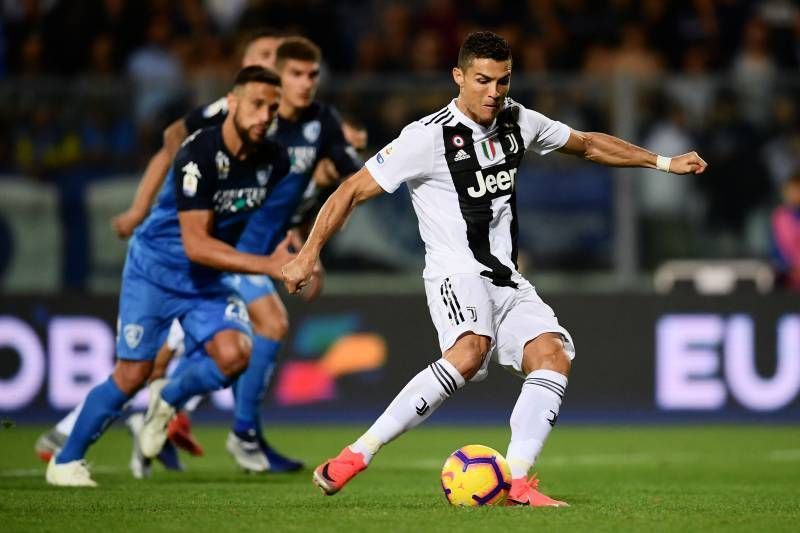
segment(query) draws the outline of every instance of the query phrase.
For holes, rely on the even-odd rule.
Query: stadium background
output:
[[[800,9],[790,1],[537,1],[506,3],[492,0],[411,2],[231,1],[5,0],[0,27],[0,415],[16,422],[50,422],[80,400],[94,381],[104,378],[112,364],[116,297],[126,244],[115,238],[108,221],[129,204],[146,160],[159,145],[162,128],[195,105],[216,99],[225,90],[237,65],[236,45],[247,30],[265,25],[310,37],[322,46],[325,62],[320,97],[364,122],[370,132],[369,155],[392,139],[404,124],[436,109],[456,94],[449,74],[461,37],[475,28],[493,28],[511,41],[515,62],[512,97],[577,129],[606,131],[670,156],[695,149],[711,164],[704,176],[666,176],[655,171],[612,170],[557,155],[528,159],[517,180],[523,269],[576,338],[578,357],[561,419],[565,421],[800,420],[800,316],[796,296],[773,281],[770,213],[780,202],[781,184],[800,167]],[[434,331],[428,319],[420,276],[424,254],[407,194],[399,192],[364,205],[327,250],[328,279],[324,299],[310,306],[288,299],[293,327],[265,411],[267,418],[284,421],[365,421],[374,416],[420,366],[436,355]],[[470,388],[432,420],[457,419],[468,411],[475,420],[504,421],[516,395],[515,379],[494,368],[487,383]],[[230,400],[220,395],[200,415],[221,420]],[[697,259],[686,272],[668,260]]]

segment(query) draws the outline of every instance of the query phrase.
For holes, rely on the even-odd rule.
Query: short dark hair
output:
[[[511,60],[511,49],[509,44],[504,38],[497,34],[490,31],[479,31],[468,34],[459,51],[458,62],[458,67],[463,70],[467,69],[474,59],[482,59],[486,58],[500,61]]]
[[[319,63],[321,60],[321,51],[319,47],[310,40],[304,37],[298,36],[294,36],[285,38],[276,51],[276,65],[279,69],[285,61],[290,59],[304,61],[315,62]]]
[[[237,49],[240,56],[243,56],[249,47],[258,40],[263,38],[280,39],[285,37],[285,33],[270,27],[262,27],[253,30],[241,33],[237,41]]]
[[[233,88],[239,87],[251,82],[263,83],[279,87],[281,86],[281,81],[279,76],[273,71],[261,66],[248,66],[241,69],[236,76],[233,84]]]

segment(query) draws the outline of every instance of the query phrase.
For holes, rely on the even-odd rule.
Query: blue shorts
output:
[[[149,265],[137,258],[129,251],[122,277],[122,285],[119,302],[117,355],[120,359],[140,361],[153,360],[166,339],[172,320],[177,317],[186,335],[187,345],[202,345],[219,331],[231,329],[252,335],[251,327],[245,304],[235,291],[219,281],[203,284],[202,291],[192,292],[171,288],[168,282],[170,276],[174,277],[175,273],[159,265]]]
[[[255,275],[235,274],[229,273],[224,276],[223,281],[225,285],[239,294],[244,301],[248,305],[252,302],[264,296],[274,294],[276,290],[272,279],[266,275]]]

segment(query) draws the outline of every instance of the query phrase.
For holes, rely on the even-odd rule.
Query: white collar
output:
[[[456,98],[453,98],[448,106],[448,107],[458,120],[471,128],[474,132],[485,135],[494,129],[497,124],[496,118],[489,127],[485,127],[471,119],[458,108],[456,104]]]

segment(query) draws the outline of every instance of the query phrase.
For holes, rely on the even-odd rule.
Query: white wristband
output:
[[[669,172],[672,158],[661,156],[663,155],[657,155],[656,166],[657,169],[665,172]]]

